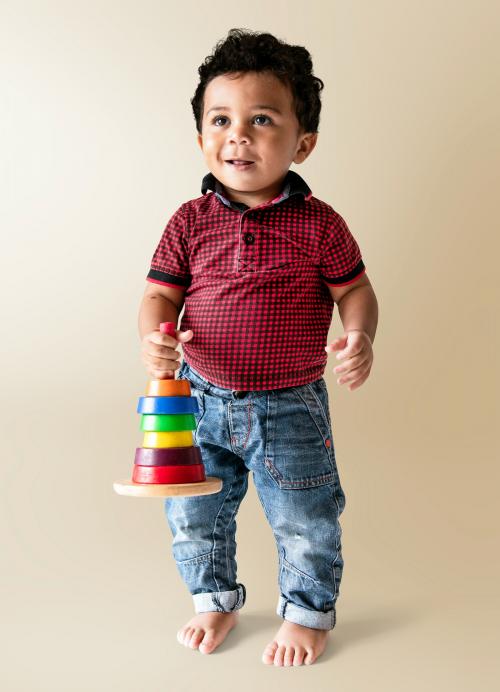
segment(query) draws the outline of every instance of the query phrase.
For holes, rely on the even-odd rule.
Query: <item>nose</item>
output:
[[[249,143],[249,136],[245,122],[240,124],[234,123],[229,133],[229,142],[233,143]]]

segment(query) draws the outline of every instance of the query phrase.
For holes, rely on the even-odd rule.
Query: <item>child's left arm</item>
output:
[[[337,355],[337,359],[342,359],[344,363],[334,368],[333,372],[342,376],[336,381],[340,384],[349,383],[349,391],[353,390],[360,386],[368,378],[373,360],[372,344],[375,336],[378,320],[378,304],[374,291],[365,272],[358,281],[343,287],[336,287],[329,285],[331,295],[338,307],[339,313],[344,329],[344,334],[325,347],[326,352],[340,351]]]

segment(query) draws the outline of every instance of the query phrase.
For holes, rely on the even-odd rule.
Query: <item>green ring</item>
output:
[[[144,414],[141,416],[140,429],[143,431],[152,431],[156,432],[167,431],[177,431],[192,430],[196,429],[196,420],[194,414]]]

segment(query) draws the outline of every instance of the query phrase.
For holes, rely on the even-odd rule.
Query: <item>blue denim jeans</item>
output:
[[[173,536],[172,551],[179,572],[193,597],[195,613],[210,611],[229,612],[242,608],[246,599],[246,587],[237,581],[236,544],[236,514],[248,487],[248,474],[250,469],[259,499],[275,537],[279,561],[279,590],[277,614],[290,622],[318,629],[333,629],[336,622],[336,606],[343,569],[339,517],[346,505],[337,470],[329,410],[327,385],[323,377],[311,383],[281,389],[241,392],[219,387],[207,381],[184,360],[179,370],[178,378],[190,380],[192,394],[198,401],[197,428],[193,432],[195,445],[199,446],[207,475],[222,478],[222,491],[211,495],[165,498],[165,512]]]

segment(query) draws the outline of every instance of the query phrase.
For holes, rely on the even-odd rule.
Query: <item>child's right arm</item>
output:
[[[184,294],[183,290],[147,281],[145,290],[140,307],[138,322],[142,351],[142,360],[149,375],[156,379],[173,378],[176,370],[181,366],[177,361],[182,355],[175,349],[179,342],[189,341],[193,335],[192,331],[182,332],[176,329],[176,338],[161,333],[159,329],[160,323],[169,321],[177,325],[179,315],[184,303]]]

